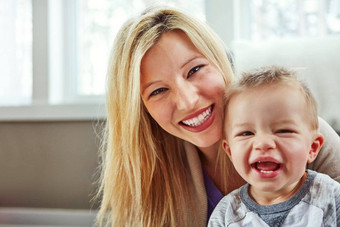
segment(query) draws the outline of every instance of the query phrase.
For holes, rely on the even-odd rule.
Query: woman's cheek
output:
[[[150,114],[154,119],[156,122],[160,124],[161,121],[166,119],[166,111],[165,113],[164,109],[158,107],[160,106],[154,105],[150,105],[148,109],[148,110]]]
[[[162,102],[156,102],[151,105],[150,104],[147,108],[149,112],[152,117],[164,130],[169,131],[172,119],[172,114],[171,105],[169,104],[165,105],[164,106]]]

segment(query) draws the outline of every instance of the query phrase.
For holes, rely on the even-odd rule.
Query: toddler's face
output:
[[[252,189],[261,191],[277,193],[284,193],[288,190],[294,188],[304,174],[306,163],[314,160],[322,143],[315,131],[311,129],[309,122],[307,106],[301,91],[292,85],[275,84],[253,88],[235,95],[231,99],[226,112],[225,131],[228,138],[222,142],[225,150],[230,157],[240,175],[248,182],[252,185]]]

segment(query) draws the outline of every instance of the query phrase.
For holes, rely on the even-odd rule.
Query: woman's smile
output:
[[[213,122],[214,118],[213,105],[198,111],[197,112],[186,117],[185,120],[180,121],[179,124],[184,128],[189,131],[195,132],[199,132],[204,130],[210,126]]]

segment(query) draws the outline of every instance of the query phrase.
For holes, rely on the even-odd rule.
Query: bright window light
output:
[[[109,54],[114,39],[118,31],[124,22],[131,16],[141,12],[141,10],[148,6],[145,2],[149,4],[163,4],[175,6],[179,6],[193,13],[202,20],[205,20],[205,0],[187,1],[176,0],[168,1],[163,1],[123,0],[119,1],[105,0],[78,0],[77,13],[77,45],[78,49],[77,54],[78,58],[77,65],[77,91],[78,95],[102,95],[105,90],[105,81]]]
[[[340,0],[303,0],[299,1],[291,0],[255,0],[253,1],[245,1],[248,7],[243,7],[243,13],[241,17],[246,18],[245,24],[250,24],[245,26],[248,30],[244,33],[246,37],[252,40],[257,41],[279,38],[308,37],[319,37],[340,34]]]
[[[0,76],[0,106],[27,105],[31,103],[32,89],[32,9],[30,0],[18,0],[14,1],[10,0],[1,1],[0,14],[0,28],[1,32],[0,39],[0,67],[1,71]]]

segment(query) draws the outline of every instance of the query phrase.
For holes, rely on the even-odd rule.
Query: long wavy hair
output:
[[[224,44],[212,30],[204,23],[176,9],[167,7],[159,7],[146,10],[141,15],[126,22],[120,30],[115,40],[111,54],[108,70],[108,77],[106,102],[107,106],[107,118],[101,156],[102,157],[100,184],[98,195],[101,200],[101,204],[98,216],[98,224],[109,226],[197,226],[196,222],[199,208],[194,206],[195,195],[191,193],[192,182],[182,140],[164,131],[152,118],[148,113],[142,101],[140,93],[140,71],[141,61],[146,52],[156,43],[165,32],[173,30],[180,30],[185,33],[196,47],[222,74],[227,85],[232,81],[233,75]]]

